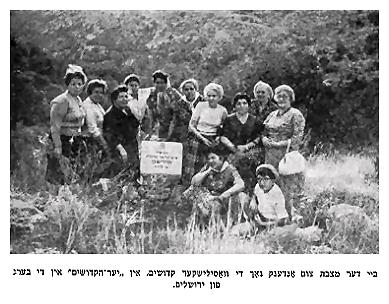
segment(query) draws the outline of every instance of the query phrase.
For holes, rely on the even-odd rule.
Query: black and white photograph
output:
[[[10,253],[114,254],[197,253],[312,254],[379,253],[378,144],[379,12],[374,10],[216,11],[140,11],[37,10],[33,11],[10,11],[11,98],[10,125]]]
[[[123,4],[86,2],[81,6],[71,2],[53,5],[16,4],[3,14],[5,39],[10,39],[10,47],[3,56],[10,64],[10,74],[3,73],[9,84],[10,107],[9,154],[3,155],[2,258],[2,273],[7,279],[5,302],[56,303],[158,302],[183,303],[237,303],[241,302],[308,303],[384,303],[387,252],[385,172],[385,111],[385,86],[379,93],[379,82],[385,84],[385,32],[386,12],[373,2],[336,5],[321,3],[311,7],[297,3],[233,3],[220,1],[205,3],[201,0],[197,3],[148,2]],[[3,123],[8,119],[5,107]]]

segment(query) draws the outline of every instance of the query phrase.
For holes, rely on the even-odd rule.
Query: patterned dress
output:
[[[278,142],[290,139],[291,140],[290,151],[294,151],[299,149],[303,136],[305,124],[305,119],[301,112],[298,109],[291,107],[285,113],[281,114],[279,110],[274,111],[270,113],[264,122],[264,135],[268,137],[271,140]],[[304,180],[304,174],[302,173],[284,176],[280,175],[280,187],[285,196],[286,208],[290,217],[292,214],[292,207],[297,205],[303,193]],[[270,164],[277,168],[281,159],[283,158],[286,152],[286,146],[277,148],[275,147],[265,148],[265,163]]]
[[[173,119],[173,105],[177,103],[182,97],[180,93],[176,89],[169,87],[163,92],[158,92],[154,89],[150,94],[147,100],[149,125],[147,132],[155,134],[160,138],[168,138],[171,132],[171,123]]]
[[[211,213],[222,214],[227,214],[228,202],[224,200],[221,202],[210,199],[211,196],[218,196],[229,191],[232,196],[230,197],[235,197],[239,199],[236,195],[244,189],[244,183],[235,167],[225,161],[220,170],[213,170],[202,180],[201,185],[193,185],[184,192],[184,199],[190,200],[193,204],[193,207],[203,216],[208,217]],[[209,168],[205,165],[198,174],[201,174]],[[235,201],[236,208],[240,202]]]

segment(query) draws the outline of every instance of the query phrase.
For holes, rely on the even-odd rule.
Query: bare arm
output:
[[[50,129],[55,148],[57,150],[57,154],[61,154],[62,152],[62,145],[61,141],[60,136],[61,127],[63,119],[66,114],[68,110],[68,104],[66,99],[62,99],[62,100],[53,103],[50,113]]]
[[[238,172],[235,168],[233,168],[232,173],[234,179],[234,183],[232,187],[227,190],[220,195],[219,198],[224,199],[226,199],[244,190],[245,187],[244,182]]]
[[[191,184],[196,186],[200,186],[204,180],[208,175],[211,171],[212,170],[211,167],[206,168],[205,166],[203,169],[192,177]]]

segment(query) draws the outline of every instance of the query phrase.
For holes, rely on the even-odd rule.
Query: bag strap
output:
[[[289,153],[290,148],[291,144],[291,139],[288,139],[288,142],[286,152],[285,154]]]

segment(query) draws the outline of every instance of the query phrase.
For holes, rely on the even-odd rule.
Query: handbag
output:
[[[280,175],[290,175],[299,173],[303,172],[305,168],[306,162],[305,158],[297,151],[295,151],[289,152],[291,143],[291,141],[289,138],[285,156],[283,157],[279,163],[278,169]]]

